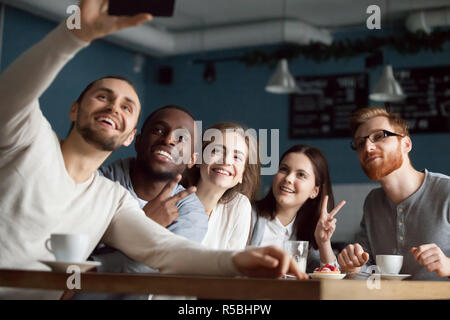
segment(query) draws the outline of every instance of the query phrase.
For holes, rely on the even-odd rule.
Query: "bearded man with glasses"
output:
[[[351,146],[357,153],[362,169],[371,180],[378,181],[382,187],[371,191],[365,200],[361,229],[356,238],[356,243],[348,245],[338,256],[338,263],[344,272],[358,273],[369,265],[374,265],[375,255],[403,255],[403,264],[400,274],[410,274],[412,280],[448,280],[450,273],[450,177],[443,174],[429,172],[428,170],[418,171],[413,167],[408,154],[412,149],[412,142],[409,136],[407,121],[384,109],[371,107],[357,110],[349,121],[353,138]]]

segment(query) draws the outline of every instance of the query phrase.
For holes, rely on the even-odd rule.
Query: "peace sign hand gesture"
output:
[[[167,183],[157,197],[150,201],[145,205],[143,209],[147,217],[151,218],[153,220],[164,227],[166,227],[179,217],[178,210],[176,204],[177,202],[183,199],[196,191],[196,187],[191,187],[178,193],[171,197],[170,194],[180,180],[182,175],[178,174],[176,177]]]
[[[328,195],[323,198],[321,209],[321,215],[316,226],[314,234],[316,242],[319,245],[329,242],[335,230],[337,221],[334,217],[338,212],[345,204],[345,201],[341,201],[332,211],[328,213],[327,209],[328,199]]]

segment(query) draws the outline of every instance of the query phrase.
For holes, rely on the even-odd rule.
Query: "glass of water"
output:
[[[301,272],[306,273],[306,269],[308,253],[308,241],[296,241],[288,240],[283,242],[283,248],[287,253],[291,255],[294,260],[297,264],[298,267]]]

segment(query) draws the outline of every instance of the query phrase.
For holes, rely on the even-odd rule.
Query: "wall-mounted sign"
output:
[[[296,77],[297,85],[303,93],[290,95],[290,139],[318,137],[316,138],[329,137],[339,137],[350,136],[349,125],[349,119],[354,109],[368,106],[368,73],[356,73],[339,75]]]
[[[410,133],[441,132],[450,132],[450,66],[441,66],[439,67],[416,68],[410,69],[402,69],[394,71],[395,77],[400,84],[407,97],[402,103],[391,103],[391,111],[398,113],[409,122]]]
[[[368,73],[349,74],[303,77],[296,77],[297,84],[304,94],[294,94],[290,96],[290,139],[307,138],[350,137],[349,124],[349,118],[355,109],[369,106],[368,95]],[[395,70],[395,77],[400,84],[407,97],[402,103],[390,103],[391,111],[398,113],[409,122],[410,133],[427,133],[450,132],[450,66],[402,69]],[[383,106],[383,104],[372,102],[372,106]]]

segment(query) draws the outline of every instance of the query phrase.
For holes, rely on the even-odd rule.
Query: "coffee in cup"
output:
[[[54,254],[56,261],[69,262],[81,262],[85,260],[89,244],[89,239],[88,235],[84,234],[51,234],[50,238],[46,240],[45,245],[50,252]]]
[[[376,264],[380,270],[382,274],[399,274],[400,271],[402,267],[403,261],[403,256],[401,255],[376,255]]]

